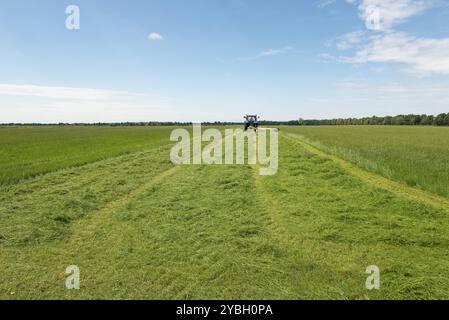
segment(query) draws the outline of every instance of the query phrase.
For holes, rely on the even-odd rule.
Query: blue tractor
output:
[[[259,125],[259,117],[256,115],[248,115],[244,116],[245,121],[244,122],[244,130],[247,131],[248,129],[252,129],[257,132]]]

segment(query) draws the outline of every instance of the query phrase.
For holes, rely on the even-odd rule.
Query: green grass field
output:
[[[403,126],[344,126],[330,127],[285,127],[283,130],[300,135],[310,143],[327,152],[332,153],[368,170],[375,172],[389,178],[405,183],[410,186],[417,187],[445,197],[449,197],[449,127],[433,127],[417,126],[413,127]]]
[[[257,166],[206,166],[173,166],[170,161],[170,128],[67,128],[1,128],[0,134],[2,181],[0,188],[0,298],[5,299],[115,299],[119,298],[158,299],[449,299],[449,204],[445,193],[448,155],[443,146],[449,131],[432,128],[355,127],[315,128],[283,128],[280,137],[278,175],[260,177]],[[65,289],[65,268],[75,264],[81,269],[81,290]],[[366,267],[377,264],[381,272],[381,289],[370,291],[365,288]],[[409,179],[415,179],[416,184],[407,184]]]
[[[82,126],[48,127],[0,127],[0,184],[10,184],[26,178],[68,167],[84,165],[90,162],[158,146],[165,142],[173,128],[161,127],[104,127]]]

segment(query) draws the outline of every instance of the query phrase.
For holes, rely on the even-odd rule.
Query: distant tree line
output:
[[[260,125],[265,126],[278,126],[282,125],[293,126],[320,126],[347,125],[411,125],[444,126],[449,126],[449,113],[443,113],[436,116],[430,115],[412,115],[414,114],[404,115],[379,117],[377,116],[361,118],[347,118],[316,120],[309,120],[303,119],[287,121],[259,121]],[[15,123],[1,124],[8,126],[83,126],[191,126],[193,122],[122,122],[118,123],[62,123],[54,124],[32,123],[25,124],[21,123]],[[214,122],[203,122],[202,124],[206,126],[221,126],[242,125],[242,122],[223,122],[218,121]]]
[[[361,118],[346,118],[322,120],[309,120],[299,119],[298,124],[304,126],[329,125],[410,125],[445,126],[449,126],[449,113],[443,113],[436,116],[430,115],[412,115],[414,114],[393,116],[377,117],[377,116]]]

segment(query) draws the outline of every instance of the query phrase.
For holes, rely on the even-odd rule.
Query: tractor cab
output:
[[[245,116],[244,117],[245,121],[244,122],[244,130],[246,131],[249,129],[253,129],[256,131],[258,130],[259,124],[259,117],[256,115],[247,115]]]

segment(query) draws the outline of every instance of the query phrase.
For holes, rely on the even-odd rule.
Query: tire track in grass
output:
[[[272,193],[265,188],[263,180],[263,176],[260,175],[260,165],[257,160],[255,165],[252,165],[253,171],[253,175],[254,183],[258,199],[269,216],[274,229],[272,232],[273,239],[276,239],[282,246],[286,246],[286,248],[297,245],[300,240],[298,236],[293,234],[289,233],[285,227],[285,223],[283,219],[283,214],[282,207],[278,200],[272,195]],[[258,149],[258,142],[256,145]]]
[[[289,133],[284,133],[283,136],[289,140],[298,144],[311,153],[323,158],[331,160],[339,165],[345,170],[354,176],[359,178],[375,186],[386,190],[403,197],[416,201],[418,201],[449,212],[449,200],[422,190],[410,187],[395,181],[388,179],[374,173],[366,171],[347,161],[334,155],[327,153],[308,143],[301,139],[300,135]]]
[[[136,198],[150,188],[160,182],[164,179],[176,173],[180,169],[181,165],[177,165],[158,174],[149,180],[148,182],[141,185],[137,188],[126,194],[122,197],[114,201],[110,202],[105,206],[94,214],[92,219],[89,219],[89,221],[80,221],[80,225],[76,226],[75,230],[83,225],[87,225],[86,229],[82,228],[81,235],[85,231],[92,232],[97,228],[99,224],[104,222],[104,217],[105,217],[114,211],[124,206]],[[199,139],[191,139],[192,144]],[[71,236],[76,238],[78,239],[80,237]],[[168,146],[172,144],[166,145]]]
[[[9,186],[0,186],[0,245],[11,246],[55,241],[63,239],[73,232],[76,221],[84,219],[97,212],[104,207],[147,182],[159,173],[174,166],[167,160],[169,151],[168,145],[160,148],[151,149],[108,159],[80,167],[66,169],[50,173]]]
[[[273,236],[277,239],[280,238],[276,235],[281,234],[285,234],[285,230],[282,230],[282,220],[281,215],[282,217],[280,206],[276,199],[268,192],[264,189],[262,178],[259,173],[260,166],[261,165],[257,164],[253,166],[253,174],[255,186],[259,200],[266,212],[268,213],[272,223],[276,229],[280,229],[273,232]]]
[[[285,299],[322,299],[322,297],[330,298],[334,297],[329,292],[336,294],[341,297],[341,291],[335,283],[334,274],[330,269],[329,265],[317,259],[316,251],[323,249],[313,241],[306,238],[302,232],[295,231],[290,228],[288,219],[289,211],[270,188],[270,178],[259,175],[260,164],[256,163],[253,167],[253,174],[254,184],[258,200],[261,206],[268,216],[271,222],[269,230],[270,240],[273,241],[273,246],[277,247],[282,254],[278,259],[282,260],[283,269],[279,271],[285,278],[283,294]],[[315,288],[319,288],[316,293]],[[325,292],[322,288],[327,288]],[[319,295],[321,291],[324,295]]]
[[[91,263],[98,259],[98,250],[107,253],[110,248],[104,247],[104,241],[113,231],[112,226],[118,222],[111,218],[114,211],[123,207],[156,185],[164,182],[166,178],[175,174],[180,171],[180,166],[173,166],[168,169],[164,169],[128,192],[107,203],[100,210],[93,211],[81,219],[75,221],[70,227],[72,231],[66,240],[55,243],[45,243],[22,247],[9,247],[0,260],[0,269],[3,274],[0,282],[7,283],[11,281],[10,286],[16,283],[15,287],[20,288],[21,297],[30,298],[34,297],[39,287],[42,291],[38,293],[48,298],[66,299],[79,298],[79,292],[68,291],[62,285],[65,280],[65,274],[60,271],[69,265],[79,265],[83,273],[82,286],[95,280],[95,274],[87,274]],[[0,288],[0,297],[4,297],[4,284]],[[18,292],[18,289],[8,289],[7,292],[12,291]],[[97,297],[88,295],[83,297],[96,298]],[[122,241],[128,241],[125,237]],[[113,247],[114,243],[109,244]]]
[[[92,232],[96,230],[99,226],[105,222],[105,217],[117,209],[121,208],[153,186],[157,184],[166,178],[174,174],[179,170],[180,166],[175,166],[158,174],[142,185],[121,197],[120,198],[106,204],[103,208],[99,210],[94,214],[91,215],[90,218],[81,220],[74,228],[75,229],[80,230],[80,232],[73,235],[71,241],[75,241]]]
[[[429,274],[422,272],[423,266],[433,266],[445,260],[433,257],[439,255],[445,250],[418,244],[433,238],[432,234],[422,227],[425,223],[414,221],[415,217],[405,220],[393,229],[386,228],[380,233],[372,228],[366,228],[367,224],[390,223],[385,217],[385,208],[395,208],[406,217],[408,205],[412,209],[417,200],[412,201],[388,190],[394,198],[377,210],[375,202],[368,212],[362,212],[361,220],[357,219],[358,212],[347,212],[347,207],[342,203],[327,202],[326,198],[310,193],[311,199],[302,206],[288,206],[296,201],[301,201],[301,196],[308,195],[305,189],[316,186],[316,193],[331,195],[341,191],[343,200],[355,201],[359,195],[367,199],[372,196],[382,201],[384,191],[371,195],[371,191],[383,189],[378,184],[354,174],[334,160],[328,165],[346,176],[344,184],[326,185],[326,177],[319,174],[316,159],[329,158],[327,154],[302,145],[293,136],[290,140],[282,134],[282,147],[279,151],[280,155],[280,168],[278,177],[263,177],[258,174],[257,165],[253,167],[253,176],[258,201],[270,220],[270,241],[281,248],[284,254],[281,259],[287,262],[283,266],[289,277],[289,290],[302,299],[357,299],[411,297],[418,296],[430,287],[425,281],[433,281],[444,268]],[[377,294],[364,291],[365,268],[374,262],[389,272],[385,279],[385,284],[393,292]],[[310,169],[310,174],[302,177],[308,181],[303,184],[295,173],[295,168]],[[410,268],[413,276],[405,275],[401,271],[407,269],[404,262],[409,260],[419,266]],[[403,244],[399,227],[402,223],[405,236],[411,236],[410,246]],[[336,209],[343,209],[344,215],[355,219],[339,222],[338,211],[333,209],[334,205]],[[360,181],[364,186],[357,190],[350,182]],[[434,229],[436,234],[443,239],[443,229]],[[284,188],[298,187],[298,193],[293,190],[284,192]],[[416,233],[425,232],[416,236],[410,231],[412,227]],[[327,235],[335,233],[339,236],[334,238]],[[356,206],[362,202],[349,202]],[[325,202],[324,206],[320,205],[319,201]]]

